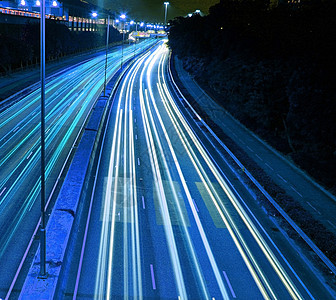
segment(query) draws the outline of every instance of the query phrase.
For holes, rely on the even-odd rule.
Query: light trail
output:
[[[117,117],[114,123],[113,140],[112,138],[110,161],[108,169],[107,183],[103,203],[104,203],[103,218],[100,241],[95,289],[96,299],[111,298],[111,294],[113,278],[113,255],[118,191],[119,187],[119,169],[123,164],[123,216],[122,214],[123,221],[124,243],[123,247],[124,281],[123,291],[126,298],[129,294],[129,261],[132,261],[132,278],[133,296],[142,299],[142,287],[140,253],[140,239],[138,215],[138,208],[136,186],[136,178],[134,148],[133,119],[132,106],[132,93],[134,81],[138,70],[148,54],[145,54],[131,69],[127,74],[123,82],[117,104],[116,112],[123,111],[123,115],[117,113]],[[131,242],[128,241],[128,232],[131,231]],[[131,258],[128,256],[129,248],[131,248]],[[131,207],[131,212],[127,211]],[[131,228],[128,227],[130,223]]]
[[[32,216],[29,211],[39,208],[35,205],[40,193],[39,163],[40,158],[39,113],[40,109],[39,88],[29,92],[19,101],[9,106],[0,113],[0,189],[1,193],[0,198],[1,241],[0,252],[0,259],[1,263],[5,261],[3,255],[12,241],[16,231],[21,227],[23,222],[34,222],[39,220],[31,220]],[[52,193],[55,189],[54,183],[59,181],[58,171],[63,169],[63,163],[67,160],[68,152],[72,149],[72,145],[94,105],[97,98],[102,90],[104,80],[101,75],[106,57],[102,56],[95,59],[89,60],[75,66],[75,70],[66,70],[59,74],[50,77],[46,85],[47,100],[46,107],[47,112],[46,119],[46,137],[47,163],[46,168],[47,194]],[[109,64],[107,72],[108,79],[110,79],[119,67],[119,57],[109,54]],[[124,53],[126,59],[132,58],[134,54],[129,46]],[[155,41],[147,41],[144,46],[150,46]]]
[[[163,94],[162,86],[167,97],[163,102],[177,132],[178,132],[180,139],[183,143],[187,152],[192,160],[195,167],[205,185],[208,192],[223,220],[230,229],[229,222],[235,231],[230,230],[231,236],[235,239],[237,239],[233,236],[237,235],[245,250],[265,285],[272,298],[276,298],[276,297],[261,270],[258,266],[251,252],[241,236],[237,227],[221,202],[219,197],[209,179],[208,179],[204,170],[202,170],[202,166],[184,134],[184,132],[187,132],[200,153],[221,186],[223,190],[227,195],[235,207],[245,224],[272,266],[293,299],[301,299],[302,297],[290,278],[254,225],[219,173],[193,133],[184,119],[172,98],[166,86],[164,73],[162,66],[161,71],[161,77],[158,75],[158,81],[164,80],[161,84],[157,84],[159,90],[161,90],[161,98]],[[261,285],[249,263],[248,262],[249,269],[256,281],[256,282],[265,298],[268,298],[266,291]],[[243,253],[238,243],[235,243],[243,256]],[[178,119],[183,125],[183,130],[178,124]],[[172,108],[177,117],[175,118],[173,114]],[[168,107],[168,103],[171,105],[172,109]],[[153,106],[156,106],[155,102],[153,101]],[[218,203],[220,204],[221,208],[219,207]]]

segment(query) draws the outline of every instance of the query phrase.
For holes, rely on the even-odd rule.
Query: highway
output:
[[[40,88],[31,91],[24,97],[0,113],[0,268],[1,272],[0,281],[0,298],[4,298],[17,270],[28,245],[39,222],[40,206]],[[49,206],[64,176],[63,171],[77,144],[78,138],[85,123],[97,98],[102,92],[104,84],[105,55],[101,55],[66,69],[48,78],[46,86],[46,192]],[[124,62],[153,43],[153,39],[140,43],[138,47],[125,45],[123,49],[123,55],[121,59],[121,47],[115,48],[108,55],[107,79],[111,78],[120,67],[122,58]]]
[[[317,277],[304,260],[285,238],[278,237],[277,241],[285,241],[286,245],[277,245],[263,225],[270,222],[263,213],[254,214],[245,203],[253,196],[246,192],[240,192],[241,188],[228,169],[217,155],[211,145],[200,138],[203,134],[196,121],[181,108],[179,96],[171,83],[168,70],[169,51],[163,40],[159,45],[138,59],[127,72],[115,95],[105,132],[87,218],[83,223],[83,238],[78,242],[62,298],[67,299],[272,299],[332,299],[329,293]]]

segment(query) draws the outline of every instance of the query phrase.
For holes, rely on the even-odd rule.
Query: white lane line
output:
[[[27,160],[30,158],[33,153],[33,151],[31,152],[30,153],[27,158]]]
[[[275,170],[267,163],[265,163],[266,166],[272,170]]]
[[[236,137],[238,136],[233,132],[232,134]]]
[[[137,141],[137,135],[136,133],[135,138]]]
[[[13,134],[14,133],[19,129],[19,126],[17,127],[13,130]]]
[[[290,186],[292,190],[296,192],[299,196],[303,197],[302,194],[301,194],[292,186]]]
[[[142,196],[142,199],[143,209],[145,209],[145,205],[144,196]]]
[[[255,154],[257,158],[261,160],[262,161],[264,160],[257,154]]]
[[[286,183],[288,182],[281,176],[282,175],[277,174],[278,177]]]
[[[307,204],[319,214],[321,215],[321,214],[311,203],[307,201]]]
[[[236,297],[235,293],[232,287],[229,279],[225,271],[223,271],[224,276],[231,292],[233,298],[237,298]]]
[[[239,137],[239,141],[243,144],[245,144],[245,142],[241,139]]]
[[[327,222],[336,229],[336,225],[332,223],[332,222],[328,220]]]
[[[134,120],[135,124],[136,122],[136,117]]]
[[[140,167],[140,159],[138,157],[138,164]]]
[[[153,290],[156,290],[156,286],[154,273],[153,266],[154,265],[150,264],[151,275],[152,283]]]
[[[1,196],[7,188],[8,187],[4,187],[1,192],[0,195]]]
[[[248,146],[247,147],[251,152],[255,152]]]
[[[199,210],[196,204],[194,199],[192,197],[192,200],[196,209],[197,212],[199,212]]]

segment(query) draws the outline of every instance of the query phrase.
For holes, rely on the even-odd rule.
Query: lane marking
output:
[[[14,133],[19,129],[19,126],[17,127],[13,130],[13,134]]]
[[[135,138],[137,141],[137,135],[136,133]]]
[[[151,275],[152,283],[153,290],[156,290],[156,286],[154,273],[153,266],[154,265],[150,264]]]
[[[281,176],[282,175],[277,174],[278,177],[286,183],[288,182]]]
[[[0,197],[2,195],[7,188],[8,187],[4,187],[0,194]]]
[[[134,118],[134,122],[136,123],[136,118]]]
[[[236,295],[233,289],[229,279],[225,271],[223,269],[223,273],[227,283],[231,292],[233,298],[236,298]]]
[[[33,153],[33,151],[31,152],[30,153],[27,158],[27,160],[30,158]]]
[[[142,199],[143,209],[145,209],[145,205],[144,196],[142,196]]]
[[[332,223],[332,222],[328,220],[327,222],[336,229],[336,225]]]
[[[248,145],[247,147],[250,151],[254,153],[254,152]]]
[[[265,163],[266,166],[272,170],[275,170],[267,163]]]
[[[297,194],[303,198],[302,194],[301,194],[292,186],[290,186],[292,190],[296,192]]]
[[[321,213],[308,201],[307,200],[307,204],[319,214],[321,215]]]
[[[140,167],[140,159],[138,157],[138,164]]]
[[[199,210],[196,204],[194,199],[192,197],[193,202],[197,212],[199,212]]]
[[[257,154],[255,154],[257,158],[261,160],[262,161],[264,160]]]

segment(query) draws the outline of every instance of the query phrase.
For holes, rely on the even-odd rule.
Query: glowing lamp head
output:
[[[93,12],[92,15],[92,17],[95,17],[93,18],[97,17],[98,14],[95,12]]]
[[[133,25],[134,23],[133,19],[131,22],[130,20],[130,25]]]
[[[144,22],[141,22],[140,25],[140,27],[143,27],[144,26]]]
[[[36,6],[40,6],[41,4],[39,0],[37,0],[35,3]]]
[[[57,6],[57,2],[55,1],[53,1],[52,4],[53,7],[56,7]]]
[[[115,22],[118,23],[119,23],[119,19],[116,19]]]
[[[26,4],[25,0],[21,0],[20,3],[22,6],[25,6]]]
[[[119,17],[124,20],[125,18],[126,20],[126,16],[127,15],[123,14]]]

